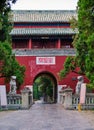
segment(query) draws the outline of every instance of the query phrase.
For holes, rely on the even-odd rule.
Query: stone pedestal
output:
[[[22,99],[22,109],[27,109],[31,106],[32,102],[32,96],[31,92],[29,88],[26,88],[21,91]]]
[[[64,104],[63,104],[65,109],[71,109],[72,107],[72,89],[69,87],[64,90],[63,91],[63,92],[65,96]]]

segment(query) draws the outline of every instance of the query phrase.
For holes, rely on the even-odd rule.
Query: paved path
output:
[[[34,104],[29,110],[21,110],[10,112],[4,112],[7,114],[2,115],[2,112],[0,112],[0,120],[0,130],[94,130],[94,116],[94,112],[81,112],[70,110],[65,110],[61,105],[55,104],[42,104],[36,103],[38,104]],[[91,121],[90,114],[91,114],[92,118],[93,117],[92,120]]]

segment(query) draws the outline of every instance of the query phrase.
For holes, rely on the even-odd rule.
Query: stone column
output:
[[[65,89],[64,92],[65,95],[64,106],[65,109],[71,109],[72,107],[72,89],[69,87]]]
[[[29,96],[30,90],[27,88],[26,88],[21,91],[22,99],[22,109],[28,109],[29,108],[31,104],[30,105]]]

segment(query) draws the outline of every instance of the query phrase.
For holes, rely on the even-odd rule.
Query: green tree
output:
[[[0,41],[3,42],[6,40],[10,41],[11,39],[9,34],[12,28],[12,21],[11,8],[11,4],[15,3],[17,1],[15,0],[1,0],[0,3]]]
[[[0,78],[4,77],[6,82],[9,82],[10,81],[10,77],[13,75],[15,75],[17,78],[17,85],[18,89],[19,87],[23,82],[24,78],[25,67],[20,65],[16,60],[15,56],[12,52],[12,47],[10,34],[12,27],[13,23],[12,20],[11,5],[11,4],[16,2],[16,0],[1,0],[0,5]]]
[[[74,46],[76,50],[76,56],[74,57],[68,57],[65,62],[64,66],[64,70],[61,70],[60,75],[62,77],[63,77],[67,74],[72,71],[82,74],[85,74],[88,78],[89,79],[92,86],[94,86],[94,1],[86,0],[88,1],[84,0],[79,0],[78,3],[78,7],[77,11],[78,15],[78,19],[77,21],[76,28],[78,28],[78,32],[79,32],[75,37],[73,43]],[[79,67],[79,71],[75,71],[78,70],[75,68]]]

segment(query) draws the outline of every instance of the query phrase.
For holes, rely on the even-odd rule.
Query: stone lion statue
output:
[[[83,76],[79,76],[77,77],[78,81],[76,87],[76,94],[80,94],[81,85],[84,81],[84,80]]]
[[[16,94],[16,87],[17,89],[16,84],[16,76],[11,76],[10,85],[10,93],[12,94]]]

